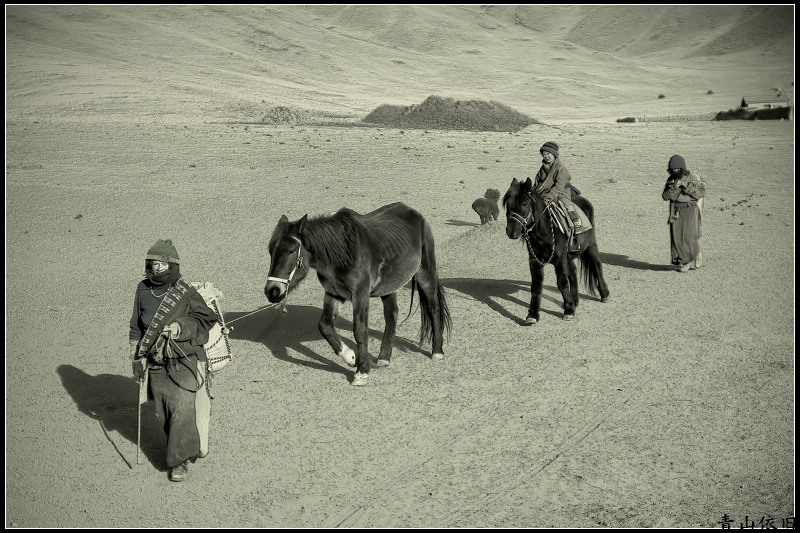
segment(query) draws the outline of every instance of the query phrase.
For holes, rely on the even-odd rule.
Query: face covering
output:
[[[179,265],[172,263],[165,263],[161,261],[150,260],[146,260],[145,265],[145,276],[152,286],[159,286],[171,283],[180,278]]]
[[[155,275],[158,275],[168,271],[169,269],[169,263],[161,261],[156,261],[154,260],[152,264],[152,270]]]

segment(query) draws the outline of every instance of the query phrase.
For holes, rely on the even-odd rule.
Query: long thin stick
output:
[[[149,366],[146,362],[144,365],[144,375],[140,382],[138,399],[138,403],[137,446],[137,466],[139,463],[139,457],[141,445],[141,417],[142,405],[147,402],[149,378]]]
[[[137,447],[136,464],[139,465],[140,463],[141,436],[141,405],[142,407],[141,399],[141,390],[144,383],[144,378],[140,382],[140,386],[138,395],[137,400],[138,407],[137,409],[138,413],[137,432]]]

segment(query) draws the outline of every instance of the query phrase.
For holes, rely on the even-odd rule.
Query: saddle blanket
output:
[[[553,220],[561,232],[566,235],[572,233],[570,229],[573,225],[569,215],[566,210],[566,207],[559,202],[555,202],[551,205],[553,208],[551,212]],[[581,225],[575,227],[574,235],[580,234],[587,231],[593,227],[588,217],[582,209],[578,205],[573,203],[572,206],[579,216],[581,221]]]

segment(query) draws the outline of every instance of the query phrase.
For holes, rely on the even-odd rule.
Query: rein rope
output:
[[[551,234],[553,238],[553,242],[549,258],[544,263],[539,259],[533,249],[529,233],[533,230],[538,221],[539,220],[534,219],[532,209],[527,218],[524,218],[518,214],[512,211],[509,215],[522,226],[523,230],[522,234],[528,249],[530,257],[536,261],[539,265],[544,266],[549,263],[553,258],[556,246],[553,226],[551,223]],[[546,210],[549,212],[551,217],[553,216],[550,204],[546,204]],[[531,204],[535,203],[533,197],[528,193]],[[529,227],[528,223],[529,218],[531,222]]]
[[[284,301],[273,304],[269,304],[254,311],[237,318],[226,322],[226,326],[232,323],[252,315],[267,309],[281,307],[281,314],[285,316],[288,312],[285,305],[286,299],[282,300]],[[233,329],[232,327],[227,329]]]
[[[165,334],[161,334],[156,341],[155,346],[156,351],[162,354],[163,361],[166,373],[172,382],[181,389],[191,392],[196,392],[203,388],[205,381],[201,374],[186,362],[187,356],[175,342],[170,331]],[[181,365],[191,372],[197,383],[197,388],[193,390],[185,387],[176,379],[171,371],[172,367],[169,361],[175,361],[174,366]],[[180,353],[180,357],[175,356],[175,349]]]

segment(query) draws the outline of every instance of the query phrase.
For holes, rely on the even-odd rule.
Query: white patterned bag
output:
[[[208,306],[218,315],[219,319],[209,332],[209,340],[204,346],[208,362],[209,370],[215,372],[226,366],[232,359],[232,352],[228,336],[230,331],[225,325],[224,318],[219,302],[224,296],[222,292],[209,282],[202,283],[194,282],[189,282],[190,285],[197,290]]]

